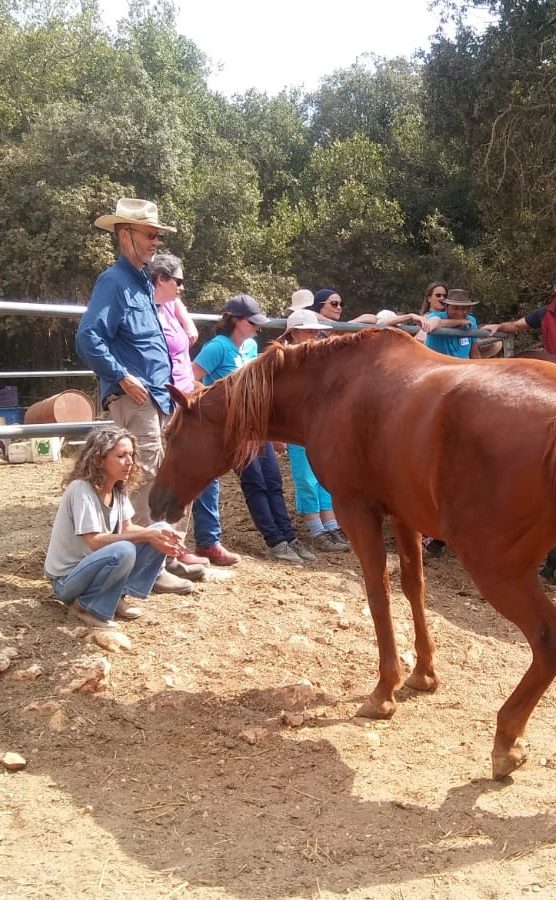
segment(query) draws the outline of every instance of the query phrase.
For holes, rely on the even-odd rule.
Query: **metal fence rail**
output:
[[[93,429],[113,424],[110,419],[79,423],[64,423],[0,425],[0,438],[24,438],[58,436],[63,437],[83,436]],[[69,302],[23,302],[12,300],[0,300],[0,315],[39,317],[52,316],[66,318],[80,318],[86,310],[86,306]],[[67,377],[90,377],[95,375],[91,370],[24,371],[13,371],[0,372],[0,379]],[[500,339],[504,341],[505,355],[513,355],[513,335],[507,334],[493,336],[483,329],[468,329],[465,335],[483,338],[483,343],[491,343]],[[356,332],[369,327],[389,327],[346,322],[331,323],[334,330],[341,332]],[[220,320],[221,314],[205,313],[191,313],[193,320],[199,324],[210,324]],[[271,330],[284,331],[286,327],[286,318],[271,318],[264,328]],[[461,329],[438,329],[435,333],[439,335],[452,336],[461,336]],[[419,332],[419,327],[415,325],[396,326],[413,334]]]
[[[87,435],[91,430],[113,425],[112,419],[100,420],[76,423],[19,424],[5,425],[0,424],[0,439],[7,438],[12,439],[28,439],[36,437],[77,437]]]
[[[22,302],[11,300],[0,300],[0,315],[43,316],[52,316],[70,318],[80,318],[88,307],[74,303]],[[387,326],[372,326],[360,323],[340,322],[330,323],[334,330],[342,332],[353,332],[372,327],[382,328]],[[212,313],[190,313],[193,320],[200,324],[214,323],[220,320],[221,315]],[[266,329],[284,331],[286,326],[286,318],[271,318],[263,328]],[[466,336],[473,336],[485,338],[490,342],[493,338],[488,331],[480,329],[466,329]],[[434,334],[449,336],[461,336],[461,329],[438,329]],[[401,325],[395,326],[412,333],[417,333],[419,327],[415,325]],[[502,334],[493,339],[507,341],[509,339],[513,340],[513,335]]]

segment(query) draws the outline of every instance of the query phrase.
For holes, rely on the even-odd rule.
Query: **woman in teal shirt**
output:
[[[268,441],[262,447],[258,455],[238,472],[242,489],[252,518],[267,545],[269,558],[298,565],[316,560],[316,556],[306,549],[297,536],[286,507],[280,470],[273,445]],[[217,335],[204,345],[192,364],[195,378],[207,385],[238,370],[257,356],[257,345],[254,337],[259,327],[269,321],[263,314],[256,300],[248,295],[240,294],[228,300],[224,307],[222,318],[216,327]],[[218,499],[218,481],[212,482],[213,507],[205,510],[207,520],[199,526],[206,528],[207,533],[219,526]],[[196,535],[197,543],[204,538],[202,534]]]

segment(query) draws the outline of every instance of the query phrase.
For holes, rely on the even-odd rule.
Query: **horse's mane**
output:
[[[182,393],[179,403],[176,405],[164,430],[166,440],[170,439],[173,434],[181,424],[184,412],[191,409],[198,404],[199,399],[211,389],[197,383],[196,384],[193,391],[187,395]]]
[[[266,438],[272,404],[274,379],[277,374],[291,367],[296,369],[301,368],[308,357],[323,363],[345,350],[347,346],[354,349],[365,341],[376,340],[382,330],[368,328],[355,333],[349,333],[319,341],[310,340],[297,345],[289,345],[274,341],[258,358],[231,375],[222,382],[225,388],[226,403],[228,407],[225,426],[225,444],[233,453],[235,466],[240,466],[255,455]],[[389,335],[401,337],[403,333],[388,328]]]

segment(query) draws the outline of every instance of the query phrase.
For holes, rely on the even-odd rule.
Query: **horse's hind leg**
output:
[[[435,645],[428,629],[425,612],[425,587],[422,558],[421,535],[408,527],[398,519],[391,518],[399,553],[401,581],[402,589],[411,606],[415,633],[416,665],[405,683],[408,687],[422,691],[434,691],[438,686],[439,681],[434,668],[434,659]]]
[[[498,780],[511,773],[525,761],[527,754],[521,738],[531,713],[556,675],[556,609],[544,594],[535,570],[517,579],[503,581],[498,572],[496,579],[491,572],[487,577],[479,576],[470,569],[470,573],[486,599],[503,615],[515,624],[523,633],[531,647],[533,658],[530,666],[513,692],[498,712],[496,733],[492,753],[493,777]]]
[[[394,692],[401,682],[401,672],[391,614],[390,591],[386,562],[386,553],[382,531],[382,516],[359,499],[349,498],[349,502],[342,503],[334,497],[334,504],[340,523],[347,534],[362,566],[370,609],[375,627],[379,656],[379,679],[375,688],[356,714],[371,718],[390,718],[396,710]]]

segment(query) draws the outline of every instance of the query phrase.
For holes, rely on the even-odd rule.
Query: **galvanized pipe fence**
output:
[[[30,425],[20,424],[8,425],[0,424],[0,438],[51,437],[79,437],[88,433],[91,429],[103,427],[113,423],[108,419],[89,422],[36,424]],[[86,310],[86,306],[69,302],[23,302],[12,300],[0,300],[0,316],[10,316],[80,318]],[[13,370],[0,372],[0,379],[67,377],[91,377],[95,373],[89,370],[26,371]],[[480,342],[487,344],[502,340],[504,344],[504,356],[513,356],[514,334],[501,334],[493,337],[489,332],[479,328],[466,330],[466,336],[474,336],[484,339]],[[332,326],[334,330],[341,332],[355,332],[370,327],[382,328],[387,326],[370,326],[362,323],[334,322]],[[220,314],[204,313],[190,313],[192,318],[196,324],[211,324],[220,320]],[[286,329],[286,318],[271,318],[263,328],[280,332]],[[434,334],[449,336],[461,336],[461,329],[440,328]],[[397,327],[414,334],[420,330],[417,325],[403,324]]]

